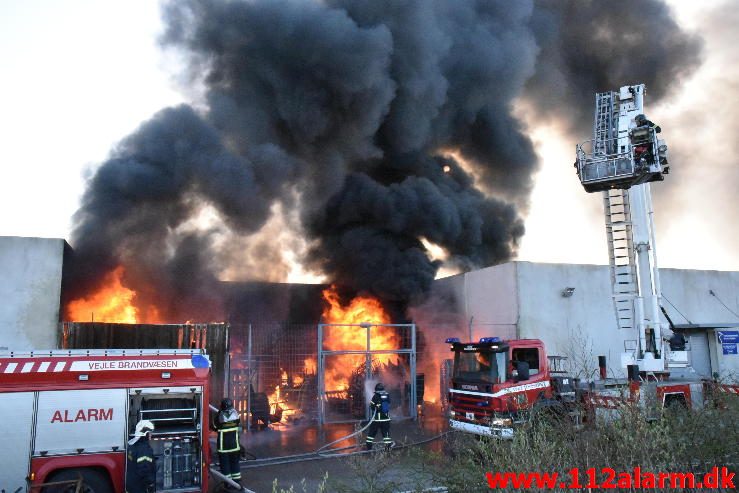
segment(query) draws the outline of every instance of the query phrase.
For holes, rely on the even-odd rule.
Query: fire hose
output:
[[[333,445],[341,442],[345,440],[349,439],[354,436],[362,433],[373,423],[377,414],[377,409],[374,409],[372,416],[366,425],[362,428],[346,436],[334,441],[324,445],[316,450],[315,453],[320,455],[323,450]],[[338,450],[341,450],[352,447],[346,447]]]
[[[356,448],[358,445],[351,445],[328,450],[324,449],[348,439],[365,431],[371,424],[376,416],[376,409],[372,417],[366,425],[358,430],[339,439],[319,447],[316,451],[272,458],[268,458],[240,461],[242,468],[253,468],[265,466],[278,465],[305,461],[327,459],[343,456],[347,456],[374,453],[374,450],[361,450],[352,452],[340,453],[339,452]],[[400,449],[412,446],[422,445],[436,440],[441,438],[449,433],[448,430],[427,439],[416,442],[399,445],[394,445],[394,449]],[[214,406],[210,405],[211,410],[218,411]]]
[[[324,451],[324,449],[348,439],[365,431],[374,420],[377,414],[375,410],[372,417],[365,426],[354,432],[339,439],[322,446],[315,451],[299,454],[290,455],[273,458],[268,458],[248,460],[243,460],[240,462],[253,465],[245,467],[258,467],[264,465],[268,465],[281,464],[291,462],[298,462],[302,460],[313,460],[319,457],[326,458],[334,457],[340,455],[350,455],[360,453],[372,452],[370,451],[360,451],[352,453],[339,454],[338,452],[351,449],[356,448],[356,445],[352,445],[336,448],[329,451]]]
[[[241,467],[247,469],[260,467],[287,464],[305,461],[331,459],[339,457],[346,457],[350,456],[375,453],[375,450],[361,450],[352,452],[340,453],[336,453],[342,450],[356,448],[356,446],[345,447],[334,449],[329,453],[325,452],[318,453],[316,452],[271,458],[259,459],[248,461],[243,461],[243,463],[250,464]],[[413,446],[423,445],[441,438],[449,433],[449,431],[445,431],[432,437],[416,442],[393,446],[393,450],[397,450]]]
[[[244,493],[257,493],[237,483],[230,478],[224,475],[213,467],[211,465],[210,469],[210,473],[217,478],[223,482],[227,484],[233,488],[239,489]]]

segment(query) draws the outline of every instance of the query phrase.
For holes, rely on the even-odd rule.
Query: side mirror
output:
[[[660,126],[656,126],[655,129],[655,133],[661,133],[661,128]]]

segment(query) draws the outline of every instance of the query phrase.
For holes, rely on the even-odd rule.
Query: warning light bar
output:
[[[481,343],[490,343],[501,342],[501,339],[498,337],[483,337],[478,341]]]
[[[460,339],[456,337],[450,337],[452,338],[447,338],[445,341],[445,343],[459,343],[460,341]]]

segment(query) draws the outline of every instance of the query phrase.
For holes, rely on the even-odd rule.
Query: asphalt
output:
[[[344,491],[363,491],[369,487],[363,485],[381,473],[384,483],[392,484],[395,491],[411,490],[418,487],[419,477],[408,473],[408,468],[414,467],[411,455],[407,453],[411,448],[419,446],[431,449],[439,444],[434,438],[446,431],[446,420],[438,413],[428,414],[416,420],[393,420],[391,427],[391,436],[397,446],[386,452],[376,445],[373,453],[355,453],[364,451],[364,434],[340,441],[319,454],[315,453],[325,445],[352,434],[360,428],[359,424],[326,424],[322,426],[315,423],[294,425],[272,425],[267,429],[242,434],[242,443],[248,452],[246,460],[242,461],[242,482],[245,487],[257,493],[290,491],[291,486],[295,493],[319,492],[319,485],[325,482],[325,492]]]

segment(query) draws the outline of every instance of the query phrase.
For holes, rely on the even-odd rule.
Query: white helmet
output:
[[[151,421],[147,420],[140,420],[136,425],[135,429],[134,438],[128,441],[129,445],[135,444],[139,439],[155,429],[154,425]]]

